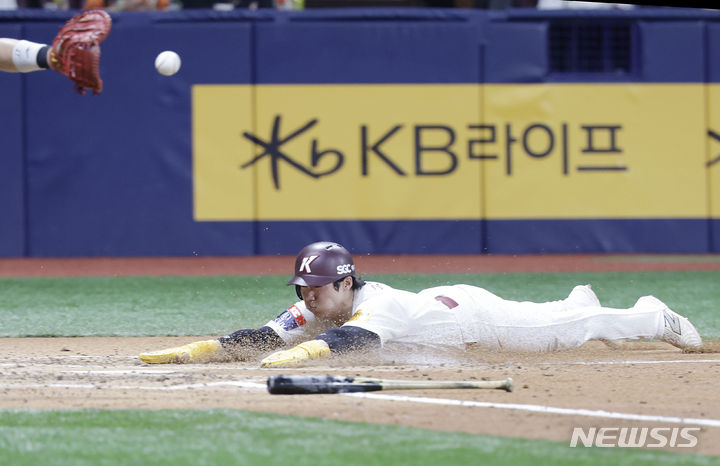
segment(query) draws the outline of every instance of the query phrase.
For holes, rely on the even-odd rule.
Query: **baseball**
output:
[[[178,72],[181,66],[181,60],[179,56],[176,52],[172,51],[164,51],[157,55],[155,62],[155,67],[160,74],[167,76],[171,76]]]

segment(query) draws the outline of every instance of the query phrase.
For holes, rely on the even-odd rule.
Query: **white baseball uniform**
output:
[[[462,347],[470,343],[493,349],[529,351],[550,351],[577,347],[592,339],[660,338],[664,331],[663,303],[652,297],[640,298],[631,309],[615,309],[602,307],[588,286],[577,286],[565,300],[540,303],[511,301],[503,299],[482,288],[468,285],[458,285],[434,287],[415,293],[395,289],[382,283],[367,282],[365,286],[355,291],[351,319],[343,326],[357,326],[377,334],[383,345],[388,342],[430,345],[449,345]],[[336,326],[331,322],[316,318],[303,301],[299,301],[267,324],[289,345],[313,339],[323,332]]]

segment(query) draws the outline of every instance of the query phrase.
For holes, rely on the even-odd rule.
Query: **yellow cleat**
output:
[[[145,353],[140,354],[139,358],[144,362],[151,364],[178,363],[184,363],[195,362],[196,360],[205,358],[219,351],[220,345],[218,340],[208,340],[191,343],[183,346]]]
[[[261,361],[261,367],[265,368],[272,367],[284,367],[296,365],[306,360],[315,359],[326,356],[330,351],[328,344],[322,340],[311,340],[298,345],[290,349],[276,352],[268,356]]]

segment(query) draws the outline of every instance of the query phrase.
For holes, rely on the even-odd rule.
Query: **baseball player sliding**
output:
[[[260,329],[242,329],[216,340],[201,341],[175,348],[141,354],[140,359],[147,363],[196,362],[221,352],[228,354],[278,350],[261,360],[261,367],[280,367],[300,364],[304,361],[349,352],[380,347],[390,342],[399,343],[464,346],[470,344],[496,350],[549,351],[575,348],[592,339],[608,340],[641,338],[659,339],[682,349],[699,347],[702,342],[699,333],[689,321],[671,310],[657,298],[650,296],[641,297],[630,309],[603,308],[589,285],[576,286],[566,299],[544,303],[518,302],[503,299],[482,288],[466,285],[441,286],[414,293],[396,289],[381,283],[365,281],[357,275],[351,254],[341,245],[330,242],[315,242],[302,249],[295,260],[295,275],[287,285],[294,285],[300,300]]]

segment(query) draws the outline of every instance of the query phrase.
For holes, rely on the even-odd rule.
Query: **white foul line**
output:
[[[516,410],[565,415],[596,417],[653,422],[663,422],[720,427],[720,420],[714,419],[684,418],[626,413],[610,412],[602,410],[574,409],[538,405],[486,402],[446,399],[418,397],[365,393],[348,393],[343,395],[362,398],[379,399],[390,401],[399,401],[456,406],[480,407]]]
[[[614,361],[584,361],[552,362],[546,362],[535,364],[540,366],[545,365],[621,365],[644,364],[667,364],[680,363],[684,364],[689,363],[720,363],[720,360],[714,359],[697,360],[689,359],[687,360],[636,360]]]
[[[62,388],[101,388],[105,389],[140,390],[180,390],[215,387],[222,386],[228,386],[245,388],[262,389],[266,389],[266,384],[262,384],[248,381],[220,381],[214,382],[164,386],[128,386],[124,385],[103,387],[105,386],[90,385],[52,384],[48,385],[49,387]]]
[[[198,388],[217,386],[230,386],[248,388],[264,389],[268,386],[264,383],[260,383],[245,381],[220,381],[216,382],[201,383],[182,385],[178,385],[163,387],[136,387],[134,388],[153,390],[153,389],[174,390],[178,390]],[[130,388],[129,386],[124,388]]]
[[[175,370],[159,370],[155,369],[141,370],[136,369],[126,370],[101,370],[85,369],[83,370],[63,370],[59,372],[66,373],[92,375],[96,374],[111,375],[155,375],[166,376],[170,375],[183,377],[188,375]]]
[[[207,388],[219,386],[229,386],[245,388],[266,389],[266,384],[247,381],[219,381],[212,382],[189,384],[165,386],[156,386],[116,385],[108,386],[96,384],[76,384],[62,383],[40,384],[25,384],[21,385],[7,384],[0,384],[0,388],[18,389],[35,388],[58,388],[77,389],[130,390],[181,390],[201,388]]]

